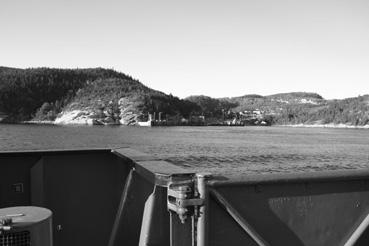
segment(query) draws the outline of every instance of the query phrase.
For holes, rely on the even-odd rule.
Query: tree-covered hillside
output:
[[[131,77],[113,70],[100,68],[90,69],[65,69],[43,68],[20,69],[12,68],[0,67],[0,111],[8,115],[8,119],[14,121],[18,121],[34,119],[41,120],[53,120],[62,110],[88,108],[91,110],[98,108],[102,111],[109,104],[117,104],[120,98],[126,98],[131,105],[139,105],[138,111],[145,113],[156,111],[160,111],[166,114],[178,114],[185,115],[196,108],[194,104],[181,100],[177,98],[149,88]]]
[[[70,101],[78,90],[86,85],[88,81],[92,81],[98,79],[113,77],[118,77],[125,80],[133,80],[130,77],[112,70],[98,68],[96,69],[53,69],[47,68],[25,69],[19,69],[0,67],[0,110],[11,116],[15,120],[27,120],[33,117],[36,112],[44,103],[55,104],[61,108]]]
[[[219,99],[203,96],[192,96],[187,99],[198,104],[205,113],[205,115],[215,115],[220,116],[222,112],[232,111],[235,114],[229,114],[233,117],[240,112],[261,111],[265,117],[272,118],[273,124],[335,124],[364,125],[369,124],[369,95],[361,96],[354,98],[349,98],[341,100],[325,100],[321,95],[314,93],[296,92],[290,93],[283,93],[266,96],[251,94],[238,97],[226,98],[219,98]]]
[[[213,98],[206,96],[191,96],[183,100],[171,95],[151,89],[129,76],[111,69],[96,68],[90,69],[69,69],[37,68],[23,69],[0,67],[0,120],[4,118],[9,121],[16,122],[27,120],[52,121],[72,111],[74,118],[98,119],[101,123],[111,123],[132,124],[149,119],[149,114],[160,114],[161,118],[174,118],[174,122],[179,122],[183,118],[200,117],[206,120],[206,124],[232,122],[243,120],[248,117],[254,117],[278,124],[336,124],[365,125],[369,124],[369,95],[341,100],[327,100],[315,93],[298,92],[284,93],[266,96],[251,94],[238,97],[226,98]]]
[[[368,95],[351,98],[340,100],[331,100],[325,101],[320,104],[296,105],[287,105],[276,118],[277,122],[283,124],[346,124],[356,126],[366,125],[369,124],[369,95]]]
[[[187,100],[196,104],[201,108],[198,112],[207,117],[222,117],[224,113],[234,108],[238,105],[237,103],[233,103],[226,100],[222,100],[209,97],[207,96],[202,95],[198,96],[192,96],[185,98]]]

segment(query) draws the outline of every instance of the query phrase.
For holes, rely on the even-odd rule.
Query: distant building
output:
[[[246,110],[242,112],[239,112],[240,115],[242,119],[257,119],[263,117],[264,113],[264,112],[258,109],[254,109],[256,110]]]

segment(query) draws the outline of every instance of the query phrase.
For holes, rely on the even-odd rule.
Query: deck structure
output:
[[[369,245],[369,170],[335,171],[297,174],[249,175],[230,177],[193,172],[162,160],[129,148],[107,149],[44,151],[0,152],[0,208],[15,206],[39,206],[49,208],[53,213],[53,224],[54,246],[88,245],[93,246],[138,246],[168,245],[173,246],[270,245]]]

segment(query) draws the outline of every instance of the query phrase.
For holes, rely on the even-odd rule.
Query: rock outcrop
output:
[[[91,118],[93,114],[92,112],[79,110],[72,110],[74,111],[63,112],[62,111],[56,119],[55,118],[54,124],[61,124],[61,125],[65,124],[69,124],[88,125],[93,125],[93,119]]]

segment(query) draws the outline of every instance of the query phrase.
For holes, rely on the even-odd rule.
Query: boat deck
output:
[[[173,164],[162,159],[128,148],[119,149],[102,149],[46,151],[13,151],[0,153],[0,208],[31,205],[49,208],[53,213],[53,224],[54,245],[90,245],[94,246],[137,245],[206,246],[235,245],[367,245],[369,237],[369,170],[347,170],[305,173],[228,175],[227,173],[205,174]]]

